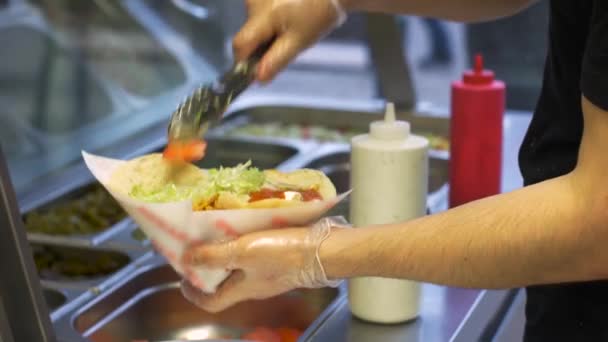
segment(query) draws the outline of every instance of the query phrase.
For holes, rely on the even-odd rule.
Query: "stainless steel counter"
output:
[[[462,289],[425,284],[423,288],[421,303],[421,312],[418,319],[405,324],[387,325],[371,324],[352,317],[346,296],[342,298],[337,308],[310,337],[309,341],[349,341],[353,342],[366,341],[420,341],[428,342],[441,341],[468,342],[480,340],[491,340],[495,334],[493,323],[512,302],[517,290],[505,291],[493,291]],[[503,170],[502,191],[506,192],[519,188],[522,183],[517,161],[517,153],[531,117],[528,113],[516,112],[507,112],[504,121]]]
[[[383,325],[368,323],[352,317],[346,296],[342,299],[337,309],[311,337],[310,341],[350,341],[354,342],[373,341],[449,341],[465,318],[480,293],[480,291],[449,288],[427,284],[423,286],[421,305],[421,313],[419,318],[409,323],[392,325]]]

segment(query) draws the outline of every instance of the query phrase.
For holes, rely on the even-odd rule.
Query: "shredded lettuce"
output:
[[[265,182],[265,176],[263,172],[254,167],[250,167],[251,161],[244,163],[232,168],[225,168],[213,169],[209,170],[209,178],[207,186],[211,187],[215,193],[217,193],[225,191],[240,195],[259,190]]]
[[[222,192],[232,192],[230,193],[241,195],[260,190],[265,181],[265,176],[263,172],[256,168],[251,166],[251,160],[233,167],[214,169],[209,169],[207,179],[199,184],[195,184],[186,186],[180,185],[176,185],[171,183],[155,189],[145,189],[140,185],[134,185],[129,194],[131,197],[139,199],[146,202],[157,203],[161,203],[179,201],[190,199],[196,202],[211,198]]]
[[[146,189],[141,185],[134,185],[129,194],[131,197],[139,199],[146,202],[157,203],[180,201],[196,197],[194,193],[198,190],[196,186],[179,186],[172,184],[167,184],[159,188],[151,189]]]

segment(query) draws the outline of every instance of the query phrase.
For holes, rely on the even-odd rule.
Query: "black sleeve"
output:
[[[582,66],[581,85],[581,90],[584,96],[595,105],[608,112],[608,0],[593,0],[593,10],[586,47],[585,55]]]

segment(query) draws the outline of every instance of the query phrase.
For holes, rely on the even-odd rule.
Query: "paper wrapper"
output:
[[[114,189],[108,185],[113,172],[126,161],[96,156],[83,152],[83,157],[87,166],[94,176],[109,192],[140,227],[150,240],[155,249],[164,256],[177,272],[206,293],[213,293],[221,282],[228,276],[229,272],[223,269],[190,268],[181,262],[182,254],[187,247],[213,241],[234,239],[244,234],[261,230],[306,225],[319,219],[329,210],[346,197],[348,193],[342,194],[330,200],[304,203],[300,206],[268,209],[253,209],[193,211],[191,201],[164,203],[148,203],[132,198],[128,194],[129,189]]]

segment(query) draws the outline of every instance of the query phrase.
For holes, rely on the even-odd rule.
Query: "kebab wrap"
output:
[[[228,276],[229,272],[224,270],[198,268],[190,269],[181,262],[182,253],[191,245],[228,240],[253,231],[305,225],[316,221],[348,194],[337,195],[335,187],[327,176],[318,170],[304,169],[288,172],[273,170],[259,170],[251,166],[249,162],[232,167],[222,167],[215,169],[201,169],[190,163],[178,164],[166,161],[161,154],[150,154],[127,161],[105,158],[83,152],[85,163],[96,178],[129,214],[147,236],[158,252],[164,255],[177,272],[206,293],[213,293],[221,282]]]

